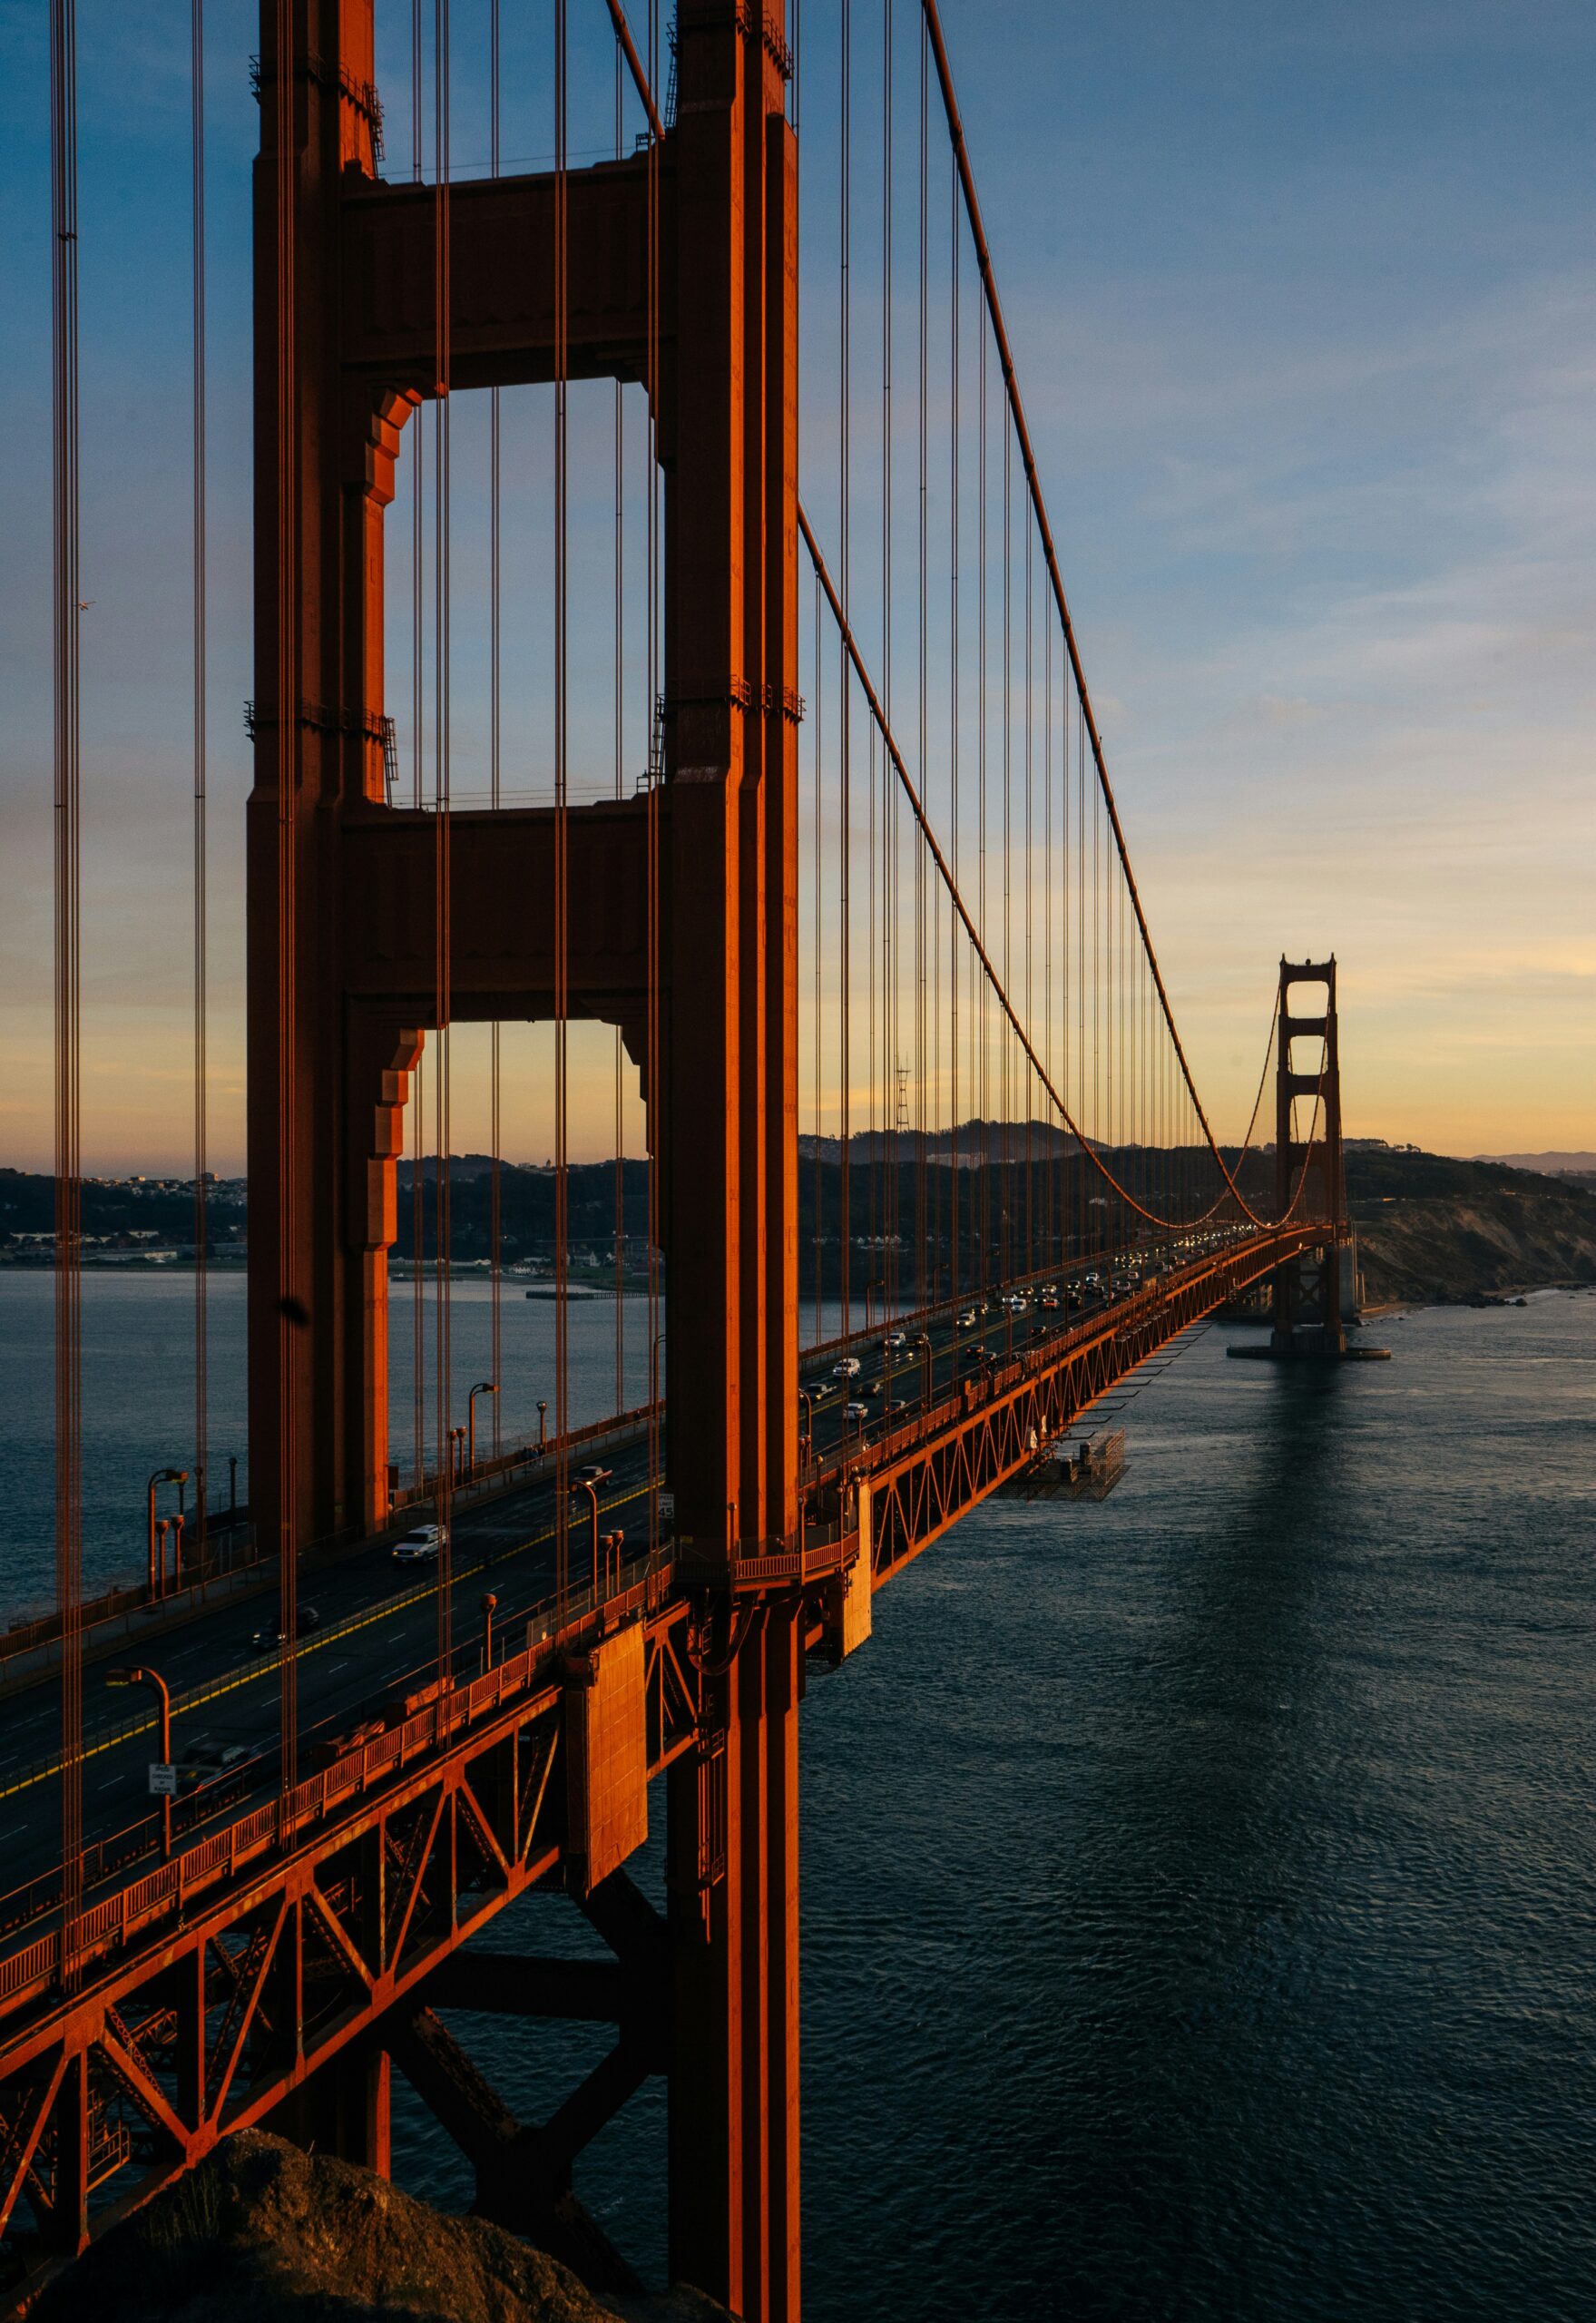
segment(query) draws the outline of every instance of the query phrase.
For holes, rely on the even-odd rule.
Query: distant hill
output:
[[[1361,1268],[1370,1302],[1474,1303],[1550,1283],[1596,1282],[1596,1193],[1573,1175],[1521,1169],[1502,1161],[1468,1160],[1394,1151],[1347,1153],[1347,1206],[1358,1237]]]
[[[1544,1174],[1596,1174],[1596,1152],[1549,1152],[1539,1153],[1482,1154],[1473,1157],[1476,1162],[1489,1162]]]
[[[1578,1153],[1534,1156],[1535,1167],[1433,1154],[1366,1141],[1348,1145],[1347,1197],[1371,1301],[1438,1302],[1480,1300],[1552,1282],[1596,1282],[1596,1182],[1585,1182]],[[918,1184],[911,1138],[895,1164],[853,1153],[850,1240],[855,1291],[883,1270],[888,1233],[896,1232],[900,1269],[912,1272],[917,1203],[928,1210],[928,1263],[945,1272],[952,1213],[958,1211],[959,1279],[974,1282],[987,1266],[1002,1267],[1007,1235],[1022,1250],[1033,1204],[1053,1201],[1067,1218],[1088,1220],[1103,1200],[1079,1157],[1033,1140],[1027,1162],[1023,1125],[1012,1125],[1007,1141],[970,1123],[959,1137],[959,1162],[974,1167],[955,1205],[950,1173],[934,1167]],[[160,1242],[181,1256],[193,1231],[192,1193],[155,1181],[84,1185],[84,1230],[103,1246],[92,1259]],[[798,1176],[804,1296],[810,1296],[818,1258],[827,1295],[836,1294],[842,1262],[840,1150],[811,1146]],[[507,1260],[547,1259],[553,1248],[556,1181],[547,1168],[505,1165],[500,1187],[501,1246]],[[54,1191],[49,1176],[0,1169],[0,1263],[48,1264]],[[616,1220],[616,1172],[612,1162],[573,1165],[566,1196],[568,1244],[579,1257],[609,1265]],[[451,1159],[451,1243],[456,1260],[483,1261],[491,1250],[491,1191],[486,1157],[463,1154]],[[1181,1199],[1190,1178],[1191,1154],[1126,1148],[1107,1153],[1155,1207]],[[241,1181],[217,1189],[211,1209],[211,1248],[218,1257],[242,1257],[246,1191]],[[642,1258],[649,1229],[647,1164],[629,1158],[621,1175],[625,1228],[634,1260]],[[1247,1193],[1267,1211],[1273,1196],[1273,1154],[1253,1153],[1242,1172]],[[415,1225],[414,1184],[407,1168],[397,1208],[396,1257],[411,1257]],[[431,1255],[436,1209],[436,1171],[423,1173],[423,1250]]]

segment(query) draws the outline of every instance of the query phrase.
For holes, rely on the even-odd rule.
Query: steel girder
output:
[[[1027,1351],[994,1367],[989,1380],[971,1380],[915,1431],[914,1440],[874,1465],[855,1464],[851,1475],[869,1486],[873,1585],[879,1588],[991,1492],[1032,1464],[1042,1449],[1155,1352],[1277,1267],[1325,1239],[1324,1224],[1313,1222],[1268,1230],[1137,1292],[1108,1316],[1068,1336],[1061,1348]]]
[[[600,1631],[633,1620],[644,1628],[649,1776],[695,1751],[707,1766],[723,1741],[724,1689],[706,1678],[707,1601],[681,1567],[661,1561],[612,1598],[297,1788],[88,1906],[64,1944],[58,1926],[0,1960],[0,2229],[19,2291],[27,2289],[41,2259],[68,2256],[238,2128],[259,2122],[326,2063],[372,2034],[391,2009],[408,2014],[427,1978],[496,1912],[567,1864],[566,1786],[559,1778],[568,1670]],[[1326,1242],[1323,1220],[1258,1232],[1142,1289],[1050,1348],[1027,1350],[991,1367],[905,1430],[823,1471],[817,1489],[837,1495],[842,1514],[830,1545],[768,1577],[768,1588],[801,1593],[812,1644],[837,1572],[866,1549],[877,1589],[1160,1348],[1277,1267]],[[700,1887],[725,1879],[724,1858],[700,1867]],[[857,1521],[868,1486],[868,1531]]]
[[[0,2222],[15,2291],[198,2161],[226,2133],[260,2122],[323,2064],[367,2034],[486,1920],[564,1864],[567,1786],[558,1777],[567,1730],[563,1654],[543,1648],[541,1671],[497,1703],[455,1718],[424,1758],[407,1762],[403,1749],[340,1787],[344,1803],[314,1814],[304,1797],[366,1752],[232,1828],[217,1878],[183,1877],[184,1857],[82,1916],[70,1947],[71,1990],[62,1989],[58,1930],[4,1962],[5,2026],[0,2054]],[[652,1612],[635,1612],[645,1632],[649,1775],[657,1774],[693,1745],[700,1714],[698,1681],[686,1648],[687,1601],[674,1596]],[[287,1848],[269,1827],[251,1844],[263,1816],[280,1828],[288,1814]],[[216,1854],[211,1838],[188,1856]]]

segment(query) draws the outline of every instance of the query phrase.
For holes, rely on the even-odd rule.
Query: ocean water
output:
[[[88,1269],[83,1275],[83,1573],[87,1591],[142,1575],[146,1566],[146,1479],[157,1465],[194,1468],[194,1275]],[[48,1269],[0,1271],[0,1465],[12,1487],[0,1524],[0,1618],[53,1603],[54,1451],[53,1281]],[[645,1401],[649,1374],[647,1296],[625,1299],[619,1407],[613,1300],[573,1301],[570,1309],[570,1413],[574,1426]],[[211,1274],[208,1311],[210,1505],[227,1503],[230,1456],[237,1456],[239,1497],[248,1499],[244,1279],[241,1271]],[[504,1446],[536,1439],[540,1397],[553,1425],[555,1309],[507,1279],[502,1301],[500,1426]],[[470,1386],[491,1376],[491,1294],[485,1279],[464,1278],[450,1291],[451,1420],[464,1423]],[[409,1481],[415,1446],[414,1287],[397,1281],[390,1291],[390,1454]],[[428,1467],[436,1465],[436,1302],[430,1284],[423,1292],[424,1440]],[[478,1451],[492,1448],[494,1399],[477,1398]],[[159,1504],[163,1514],[177,1505],[168,1491]]]
[[[1322,1373],[1229,1361],[1215,1328],[1124,1407],[1130,1469],[1106,1504],[978,1511],[876,1599],[875,1637],[840,1671],[812,1682],[801,1725],[805,2301],[810,2323],[1033,2323],[1056,2318],[1138,2323],[1591,2323],[1596,2294],[1596,1295],[1489,1312],[1419,1311],[1377,1327],[1395,1360]],[[663,2094],[651,2083],[578,2164],[578,2191],[645,2269],[662,2268]],[[546,2116],[601,2053],[603,2034],[460,2015],[455,2026],[525,2120]],[[416,2107],[397,2120],[397,2172],[412,2188],[464,2206],[470,2175]],[[588,1949],[571,1905],[540,1897],[496,1923],[486,1940],[512,1949]],[[659,1893],[658,1835],[638,1873]]]
[[[978,1511],[876,1599],[875,1637],[840,1671],[813,1679],[801,1725],[805,2270],[809,2323],[1032,2323],[1054,2317],[1131,2323],[1559,2323],[1596,2314],[1596,1295],[1570,1294],[1497,1311],[1418,1311],[1376,1327],[1395,1359],[1324,1373],[1228,1361],[1215,1328],[1125,1404],[1129,1470],[1106,1504]],[[662,2267],[663,2095],[651,2083],[579,2162],[577,2189],[646,2272]],[[602,2049],[602,2033],[457,2015],[454,2026],[524,2120],[546,2116]],[[49,1534],[14,1396],[17,1309],[0,1281],[0,1448],[14,1483],[12,1541]],[[470,2200],[469,2171],[420,2110],[398,2093],[396,2175],[446,2205]],[[585,1950],[594,1944],[571,1904],[540,1897],[494,1923],[485,1940],[509,1948]],[[106,1311],[107,1376],[143,1397],[136,1344],[118,1365]],[[612,1353],[592,1348],[591,1387],[613,1394]],[[658,1832],[636,1868],[659,1893]]]

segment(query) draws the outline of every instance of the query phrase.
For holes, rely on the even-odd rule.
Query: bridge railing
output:
[[[641,1608],[657,1611],[679,1579],[690,1576],[674,1543],[622,1563],[613,1576],[543,1600],[526,1618],[521,1651],[450,1690],[279,1798],[269,1800],[89,1906],[73,1921],[64,1963],[73,1975],[109,1946],[124,1944],[144,1928],[316,1825],[396,1770],[428,1754],[444,1755],[461,1732],[504,1702],[552,1678],[556,1651],[602,1615],[617,1618]],[[896,1429],[834,1453],[808,1471],[811,1488],[897,1462],[993,1398],[1001,1399],[1026,1381],[1068,1362],[1095,1340],[1131,1335],[1160,1305],[1209,1276],[1231,1276],[1239,1252],[1234,1240],[1226,1249],[1157,1279],[1039,1343],[994,1359]],[[807,1514],[796,1554],[769,1557],[769,1583],[818,1578],[845,1563],[857,1534],[841,1509]],[[58,1975],[64,1960],[61,1930],[52,1928],[0,1960],[0,2014]],[[1270,1244],[1276,1236],[1254,1231],[1239,1240]],[[1320,1230],[1310,1220],[1292,1230],[1297,1239]],[[745,1581],[761,1576],[739,1565]]]
[[[229,1506],[208,1513],[203,1534],[196,1524],[191,1544],[186,1541],[181,1572],[171,1586],[173,1593],[232,1572],[253,1556],[253,1535],[247,1506]],[[0,1633],[0,1671],[16,1657],[42,1644],[60,1639],[63,1617],[58,1608],[42,1613],[15,1617]],[[85,1628],[151,1604],[148,1581],[113,1584],[97,1597],[85,1600],[80,1609],[81,1627]],[[202,1537],[208,1545],[201,1555],[197,1545]]]
[[[333,1764],[203,1838],[73,1916],[64,1952],[62,1929],[54,1927],[0,1959],[0,2014],[10,2010],[67,1971],[73,1979],[93,1959],[168,1916],[318,1825],[392,1773],[432,1754],[442,1757],[461,1733],[504,1703],[543,1684],[553,1686],[556,1654],[600,1617],[620,1620],[633,1612],[655,1611],[670,1595],[674,1575],[673,1554],[665,1548],[623,1562],[611,1588],[587,1586],[545,1599],[526,1617],[523,1649],[462,1684],[455,1684],[405,1720],[337,1759]]]

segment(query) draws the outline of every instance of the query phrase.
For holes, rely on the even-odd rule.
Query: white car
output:
[[[859,1359],[850,1357],[845,1357],[833,1367],[832,1377],[847,1381],[857,1377],[861,1367]]]
[[[907,1343],[906,1335],[899,1330],[887,1335],[884,1342],[884,1350],[896,1352],[906,1348]]]
[[[415,1527],[395,1544],[392,1553],[393,1562],[403,1564],[421,1564],[436,1562],[444,1539],[443,1528],[434,1522]]]
[[[871,1417],[870,1408],[867,1403],[857,1400],[847,1402],[843,1407],[843,1416],[849,1421],[861,1422],[867,1421]]]

